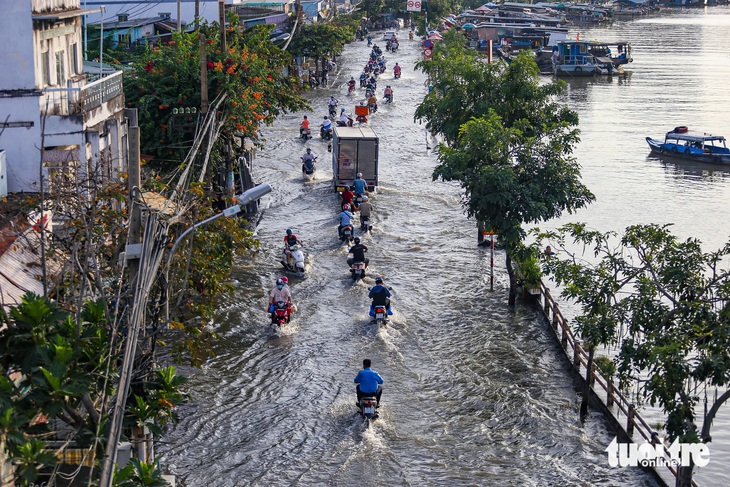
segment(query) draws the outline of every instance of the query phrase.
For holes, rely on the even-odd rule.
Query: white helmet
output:
[[[361,199],[364,202],[368,201],[368,197],[365,195],[363,195]]]
[[[357,174],[357,178],[362,178],[362,173],[358,172]]]

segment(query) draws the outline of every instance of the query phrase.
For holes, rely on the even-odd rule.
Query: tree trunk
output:
[[[506,265],[508,273],[510,284],[508,303],[510,306],[514,306],[516,303],[516,278],[513,266],[511,257],[509,251],[506,251]]]
[[[587,369],[585,379],[585,383],[582,400],[580,408],[580,417],[581,421],[585,421],[588,415],[588,404],[590,395],[591,377],[595,348],[594,346],[590,346],[588,350],[588,356]]]

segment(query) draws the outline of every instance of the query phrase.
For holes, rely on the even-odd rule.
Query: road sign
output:
[[[421,1],[419,0],[407,0],[407,11],[421,11]]]
[[[431,49],[424,49],[423,53],[424,57],[429,57],[433,54],[432,53]]]

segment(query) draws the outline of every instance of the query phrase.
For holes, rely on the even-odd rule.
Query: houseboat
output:
[[[571,40],[558,41],[553,49],[552,55],[553,73],[557,76],[573,77],[594,76],[598,71],[594,57],[589,50],[589,42],[585,41]]]

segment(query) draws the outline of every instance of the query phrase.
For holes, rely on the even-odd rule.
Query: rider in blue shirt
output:
[[[360,196],[366,193],[367,182],[363,178],[361,173],[357,173],[357,179],[354,180],[353,185],[353,191],[355,196]]]
[[[362,397],[375,395],[378,407],[379,405],[382,393],[382,388],[383,380],[379,373],[371,369],[371,359],[363,359],[363,368],[357,375],[353,381],[357,384],[356,389],[358,406]]]
[[[383,286],[383,280],[381,277],[377,277],[375,281],[376,285],[370,290],[369,296],[372,300],[370,307],[369,314],[371,317],[375,317],[374,308],[375,305],[382,305],[386,306],[388,315],[392,315],[390,304],[390,299],[391,295],[387,287]]]
[[[351,225],[351,222],[354,216],[350,211],[350,205],[346,204],[343,206],[343,210],[337,217],[339,222],[338,233],[341,238],[342,235],[342,229],[346,226]]]

